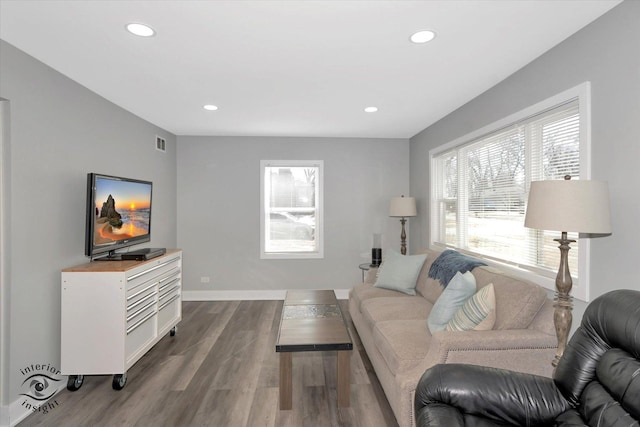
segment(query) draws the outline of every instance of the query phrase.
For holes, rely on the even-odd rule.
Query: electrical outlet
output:
[[[203,276],[200,278],[200,282],[203,283],[210,283],[210,277],[208,276]]]

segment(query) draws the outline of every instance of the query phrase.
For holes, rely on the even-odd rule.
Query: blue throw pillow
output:
[[[392,249],[388,249],[385,259],[379,269],[376,282],[374,286],[379,288],[383,288],[398,291],[410,295],[415,295],[415,289],[417,280],[423,265],[427,257],[427,254],[415,255],[409,256],[403,255]]]
[[[456,313],[464,304],[476,291],[476,283],[475,278],[471,272],[462,273],[457,272],[450,281],[432,308],[427,320],[429,328],[432,334],[437,331],[441,331],[445,330],[446,326]]]

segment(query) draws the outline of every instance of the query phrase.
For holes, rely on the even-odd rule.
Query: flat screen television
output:
[[[120,255],[116,251],[120,249],[150,241],[151,233],[152,189],[152,182],[94,173],[89,173],[87,177],[87,194],[85,240],[85,255],[92,259],[119,259]]]

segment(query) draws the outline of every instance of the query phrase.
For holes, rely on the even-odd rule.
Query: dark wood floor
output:
[[[183,317],[175,337],[166,336],[129,370],[127,384],[122,391],[114,391],[111,387],[112,376],[89,376],[77,392],[62,391],[54,398],[58,405],[46,414],[36,413],[24,420],[19,426],[212,426],[220,427],[263,426],[338,426],[389,427],[398,426],[348,315],[346,300],[340,303],[355,341],[351,362],[351,408],[338,408],[336,404],[336,352],[293,353],[293,410],[280,411],[278,388],[279,357],[274,348],[282,309],[282,301],[225,301],[221,302],[183,302]]]

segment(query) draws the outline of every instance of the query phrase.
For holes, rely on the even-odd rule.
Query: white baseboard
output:
[[[284,300],[286,294],[286,290],[211,290],[202,291],[198,290],[192,291],[182,290],[182,297],[183,301],[216,301],[239,300]],[[348,299],[349,289],[334,289],[337,299]]]
[[[13,427],[25,419],[35,412],[22,405],[26,398],[22,397],[12,403],[8,408],[9,417],[7,426]],[[65,389],[67,384],[66,380],[66,376],[63,376],[65,379],[51,398],[41,404],[40,407],[53,408],[49,410],[65,410],[61,407],[59,407],[55,397],[61,391]],[[0,424],[0,426],[4,427],[4,424]],[[56,403],[51,403],[52,401]]]
[[[334,289],[337,299],[344,300],[348,299],[350,289]]]

